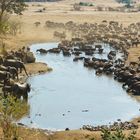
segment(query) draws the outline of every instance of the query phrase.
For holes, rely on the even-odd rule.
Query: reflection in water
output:
[[[128,120],[139,115],[139,104],[129,96],[126,93],[122,88],[120,83],[114,81],[112,77],[109,77],[104,75],[100,76],[96,76],[94,69],[88,69],[83,67],[83,61],[75,62],[72,61],[73,56],[71,57],[63,57],[62,54],[51,54],[43,55],[37,54],[35,49],[44,48],[49,49],[57,46],[57,43],[49,43],[45,44],[38,44],[32,46],[32,51],[35,52],[38,61],[42,62],[46,62],[49,66],[53,68],[53,72],[45,74],[31,77],[27,80],[31,84],[33,89],[30,94],[30,98],[29,102],[31,106],[30,114],[30,118],[26,117],[20,121],[26,125],[40,128],[57,129],[64,129],[67,127],[74,129],[82,127],[82,125],[87,124],[96,125],[107,124],[110,122],[116,121],[119,118],[123,120],[123,121]],[[110,51],[110,47],[106,46],[105,52],[103,55],[95,54],[95,57],[103,58],[107,57],[106,53]],[[118,57],[122,56],[118,53]]]

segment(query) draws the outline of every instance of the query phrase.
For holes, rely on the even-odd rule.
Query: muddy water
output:
[[[40,44],[32,45],[31,49],[35,54],[38,61],[45,62],[54,69],[52,72],[46,74],[35,76],[29,78],[28,81],[32,86],[32,90],[30,94],[29,102],[31,106],[30,115],[22,119],[21,122],[31,127],[45,128],[50,129],[65,129],[67,126],[71,129],[76,129],[81,127],[86,124],[97,125],[108,124],[118,119],[124,120],[129,120],[136,116],[140,115],[139,110],[140,104],[133,99],[122,89],[121,84],[116,81],[110,76],[96,76],[94,70],[88,69],[83,67],[83,62],[72,62],[73,55],[72,57],[65,57],[61,54],[53,54],[41,55],[36,53],[36,49],[40,48],[44,48],[49,49],[57,46],[57,43],[48,43],[46,44]],[[110,51],[110,47],[106,45],[105,53],[102,55],[95,55],[96,57],[103,58],[107,57],[106,53]],[[118,53],[118,57],[122,56]]]

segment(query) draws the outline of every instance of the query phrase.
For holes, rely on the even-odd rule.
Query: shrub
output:
[[[118,129],[114,132],[112,132],[107,129],[103,129],[102,132],[101,136],[103,140],[136,140],[135,134],[137,133],[134,131],[133,131],[127,136],[124,134],[123,133],[121,129]]]
[[[95,6],[92,4],[88,5],[91,6]]]
[[[9,19],[9,15],[8,14],[4,14],[2,19],[0,23],[0,35],[4,35],[8,33],[10,29],[9,26],[9,22],[8,21]]]
[[[17,140],[19,138],[18,129],[17,125],[13,122],[15,121],[22,117],[25,114],[29,111],[29,107],[26,103],[21,101],[22,100],[15,100],[15,98],[11,96],[6,97],[8,98],[2,98],[1,96],[0,101],[0,127],[2,128],[3,132],[3,139],[6,140]]]
[[[5,47],[5,42],[4,44],[2,40],[0,51],[0,53],[4,56],[6,56],[8,53]]]
[[[14,35],[18,35],[16,34],[21,31],[21,27],[22,23],[18,21],[9,21],[9,29],[10,31],[9,32],[10,34],[16,36]]]
[[[84,6],[84,3],[82,2],[79,3],[80,6]]]
[[[79,5],[82,6],[93,6],[93,4],[91,3],[83,2],[79,2]]]

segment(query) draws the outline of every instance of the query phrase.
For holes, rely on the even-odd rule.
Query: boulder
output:
[[[36,59],[35,58],[34,54],[31,52],[27,52],[26,57],[26,62],[29,63],[34,63]]]

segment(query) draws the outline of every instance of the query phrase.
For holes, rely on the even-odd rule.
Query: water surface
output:
[[[65,129],[67,126],[71,129],[76,129],[81,127],[86,124],[97,125],[108,124],[120,118],[123,121],[129,120],[139,115],[139,110],[140,104],[133,99],[122,89],[121,84],[116,81],[110,76],[96,76],[94,70],[88,69],[83,67],[83,61],[75,62],[72,61],[73,56],[71,57],[65,57],[61,54],[53,54],[41,55],[36,53],[36,49],[43,48],[47,49],[57,47],[57,43],[47,43],[45,44],[36,44],[31,46],[31,50],[36,54],[37,61],[46,63],[53,68],[52,72],[40,75],[34,76],[29,78],[28,81],[32,86],[32,90],[29,95],[29,102],[31,106],[30,115],[22,119],[21,122],[31,127],[34,127],[50,129]],[[105,53],[102,55],[95,55],[96,57],[103,58],[107,57],[106,53],[110,51],[110,47],[106,45]],[[83,110],[88,110],[88,112],[83,112]],[[118,57],[122,56],[118,53]]]

